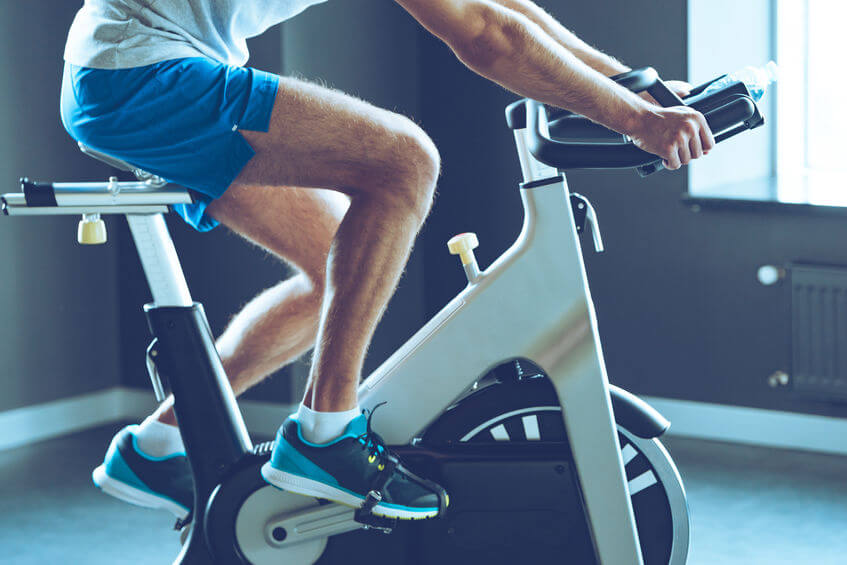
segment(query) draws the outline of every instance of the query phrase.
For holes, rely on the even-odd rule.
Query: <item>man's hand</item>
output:
[[[645,116],[637,135],[631,135],[636,146],[644,150],[662,157],[666,168],[673,170],[687,164],[692,160],[707,154],[714,146],[714,138],[704,117],[698,112],[690,108],[681,106],[669,108],[661,108],[655,99],[645,91],[639,94],[645,100],[660,107]],[[692,88],[692,84],[682,81],[665,81],[665,85],[680,98],[687,97]]]
[[[661,157],[667,169],[674,170],[709,152],[715,145],[714,138],[703,115],[695,110],[686,106],[676,106],[668,108],[655,108],[641,117],[630,136],[637,147]]]

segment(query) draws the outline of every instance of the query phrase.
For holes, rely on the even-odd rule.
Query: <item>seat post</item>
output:
[[[192,299],[175,249],[162,214],[140,215],[127,214],[127,219],[152,294],[154,305],[159,306],[180,306],[187,307],[192,305]]]

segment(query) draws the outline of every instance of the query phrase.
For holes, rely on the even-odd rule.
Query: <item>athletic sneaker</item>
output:
[[[262,475],[267,482],[281,489],[295,493],[329,500],[357,508],[384,518],[421,519],[436,517],[449,500],[441,486],[416,476],[403,467],[385,447],[382,439],[370,429],[370,419],[363,414],[353,420],[339,438],[325,444],[313,444],[303,438],[298,421],[291,417],[285,420],[278,432],[271,458],[262,468]]]
[[[138,425],[132,425],[124,428],[114,437],[105,456],[104,463],[96,468],[92,474],[94,484],[104,492],[124,501],[143,507],[167,509],[180,519],[184,519],[192,509],[194,496],[192,475],[186,455],[181,453],[159,458],[149,456],[139,450],[135,433]]]

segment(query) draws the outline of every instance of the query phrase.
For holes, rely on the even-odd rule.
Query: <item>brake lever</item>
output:
[[[586,222],[590,224],[595,250],[595,252],[600,253],[604,252],[604,246],[599,226],[599,222],[594,208],[592,204],[588,201],[588,208],[586,214]]]
[[[583,234],[587,223],[590,227],[596,252],[600,253],[604,251],[604,246],[595,209],[588,199],[580,194],[576,193],[572,193],[570,198],[577,234]]]

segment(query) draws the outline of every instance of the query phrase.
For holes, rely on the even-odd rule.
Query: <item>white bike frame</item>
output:
[[[379,367],[362,384],[359,390],[361,407],[371,409],[383,401],[388,403],[374,414],[374,426],[390,446],[408,444],[486,372],[508,358],[528,358],[548,375],[558,393],[597,556],[603,565],[641,564],[642,558],[609,395],[607,375],[568,188],[564,175],[536,160],[526,149],[526,130],[516,130],[515,135],[524,178],[521,194],[525,215],[522,231],[515,243]]]
[[[361,407],[371,409],[383,402],[388,403],[374,414],[374,425],[389,445],[407,445],[490,369],[508,359],[527,358],[540,367],[552,381],[560,402],[596,553],[602,565],[638,565],[643,562],[627,486],[594,309],[590,295],[568,188],[563,175],[536,160],[526,149],[526,129],[515,133],[525,183],[520,187],[525,216],[522,230],[516,242],[488,268],[472,278],[463,290],[363,382],[359,390]],[[156,307],[186,307],[192,304],[184,276],[162,216],[171,204],[191,201],[187,193],[153,180],[135,183],[56,183],[50,186],[51,205],[32,205],[38,194],[4,194],[4,210],[11,215],[126,213]],[[307,520],[315,526],[310,537],[359,528],[349,508],[330,505],[304,511],[296,520]],[[233,426],[240,450],[250,450],[250,442],[240,417]],[[231,391],[224,400],[237,415]],[[328,517],[324,526],[317,526],[324,514]],[[599,236],[594,225],[595,244],[599,247]]]

